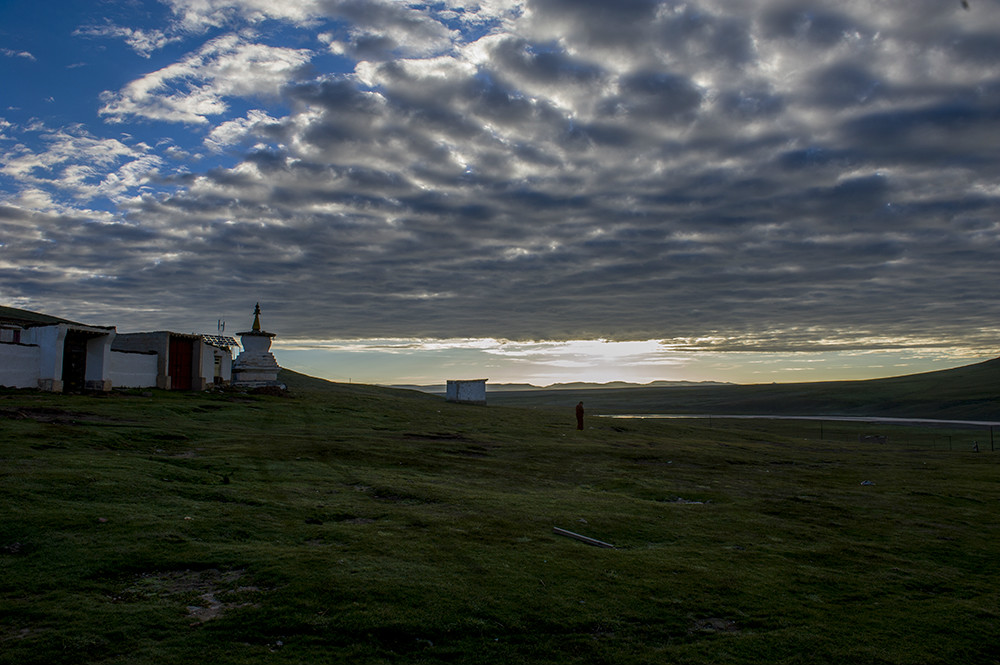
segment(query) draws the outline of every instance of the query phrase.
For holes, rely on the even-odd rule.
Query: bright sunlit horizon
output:
[[[912,348],[857,351],[832,350],[771,352],[686,350],[656,340],[620,342],[601,340],[514,342],[489,339],[426,340],[410,339],[291,341],[276,339],[272,350],[281,365],[297,372],[333,381],[388,385],[439,385],[450,379],[487,378],[492,384],[525,383],[541,387],[554,384],[577,382],[597,383],[624,382],[642,384],[659,381],[718,382],[746,384],[873,379],[947,369],[991,359],[991,354],[971,349]]]

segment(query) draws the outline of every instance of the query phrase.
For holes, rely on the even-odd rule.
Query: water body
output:
[[[617,419],[751,419],[784,420],[839,421],[874,423],[901,424],[950,425],[980,426],[985,427],[1000,426],[1000,422],[996,421],[951,420],[935,419],[876,417],[826,416],[790,416],[768,415],[731,415],[697,414],[609,414],[598,416]]]

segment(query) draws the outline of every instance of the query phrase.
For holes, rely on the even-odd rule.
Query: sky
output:
[[[428,3],[382,0],[0,0],[0,303],[128,331],[161,330],[232,334],[248,329],[257,302],[281,365],[334,380],[373,383],[439,383],[446,379],[489,378],[491,382],[706,380],[752,383],[892,376],[968,364],[998,356],[997,250],[1000,243],[1000,0],[840,0],[816,3],[779,0],[445,0]]]

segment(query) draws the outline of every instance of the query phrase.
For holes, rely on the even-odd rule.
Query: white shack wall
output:
[[[86,379],[87,388],[93,390],[111,390],[113,383],[109,376],[111,368],[111,346],[116,333],[111,333],[95,337],[87,341]]]
[[[211,348],[213,357],[213,365],[212,372],[206,375],[213,378],[215,370],[215,362],[219,362],[218,369],[218,378],[224,384],[229,384],[232,380],[232,371],[233,359],[231,351],[212,346]]]
[[[485,404],[486,400],[486,379],[480,380],[451,380],[447,381],[446,390],[446,397],[447,401],[472,403],[479,404]]]
[[[204,379],[206,384],[203,389],[214,384],[215,370],[215,357],[217,349],[203,341],[200,345],[201,349],[201,359],[200,376]]]
[[[154,353],[132,353],[113,351],[110,354],[110,378],[113,387],[133,388],[156,387],[158,371],[158,355]]]
[[[35,327],[28,330],[30,334],[30,341],[39,346],[38,373],[38,380],[35,387],[48,391],[61,392],[63,388],[62,373],[64,343],[67,332],[67,328],[63,323],[49,326]]]
[[[39,388],[39,361],[41,349],[37,346],[31,346],[22,344],[0,343],[0,386],[19,388]]]

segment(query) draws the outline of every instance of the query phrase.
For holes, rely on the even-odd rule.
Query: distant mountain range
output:
[[[1000,422],[1000,358],[971,365],[917,374],[868,380],[767,384],[695,384],[668,386],[643,386],[614,389],[576,389],[516,391],[499,391],[488,397],[491,405],[510,406],[569,408],[579,400],[586,402],[588,412],[607,414],[703,414],[816,416],[821,415],[903,417],[939,419],[961,419]]]
[[[603,383],[583,382],[559,383],[543,386],[538,386],[526,383],[503,383],[495,384],[487,383],[487,393],[503,392],[547,391],[558,390],[601,390],[631,388],[692,387],[702,387],[732,385],[732,383],[708,381],[695,382],[691,381],[674,381],[659,380],[643,384],[620,381],[615,381]],[[425,385],[397,384],[385,387],[413,390],[435,394],[444,394],[446,390],[446,385]]]
[[[647,384],[634,384],[626,382],[556,384],[544,387],[527,384],[488,384],[489,405],[552,409],[571,414],[576,401],[585,401],[587,412],[593,414],[710,414],[723,415],[848,416],[968,420],[1000,422],[1000,357],[974,364],[950,369],[880,379],[772,384],[740,384],[708,382],[658,381]],[[293,390],[366,391],[374,396],[385,395],[397,387],[419,391],[426,400],[440,399],[446,386],[371,386],[339,384],[282,369],[279,378]]]

